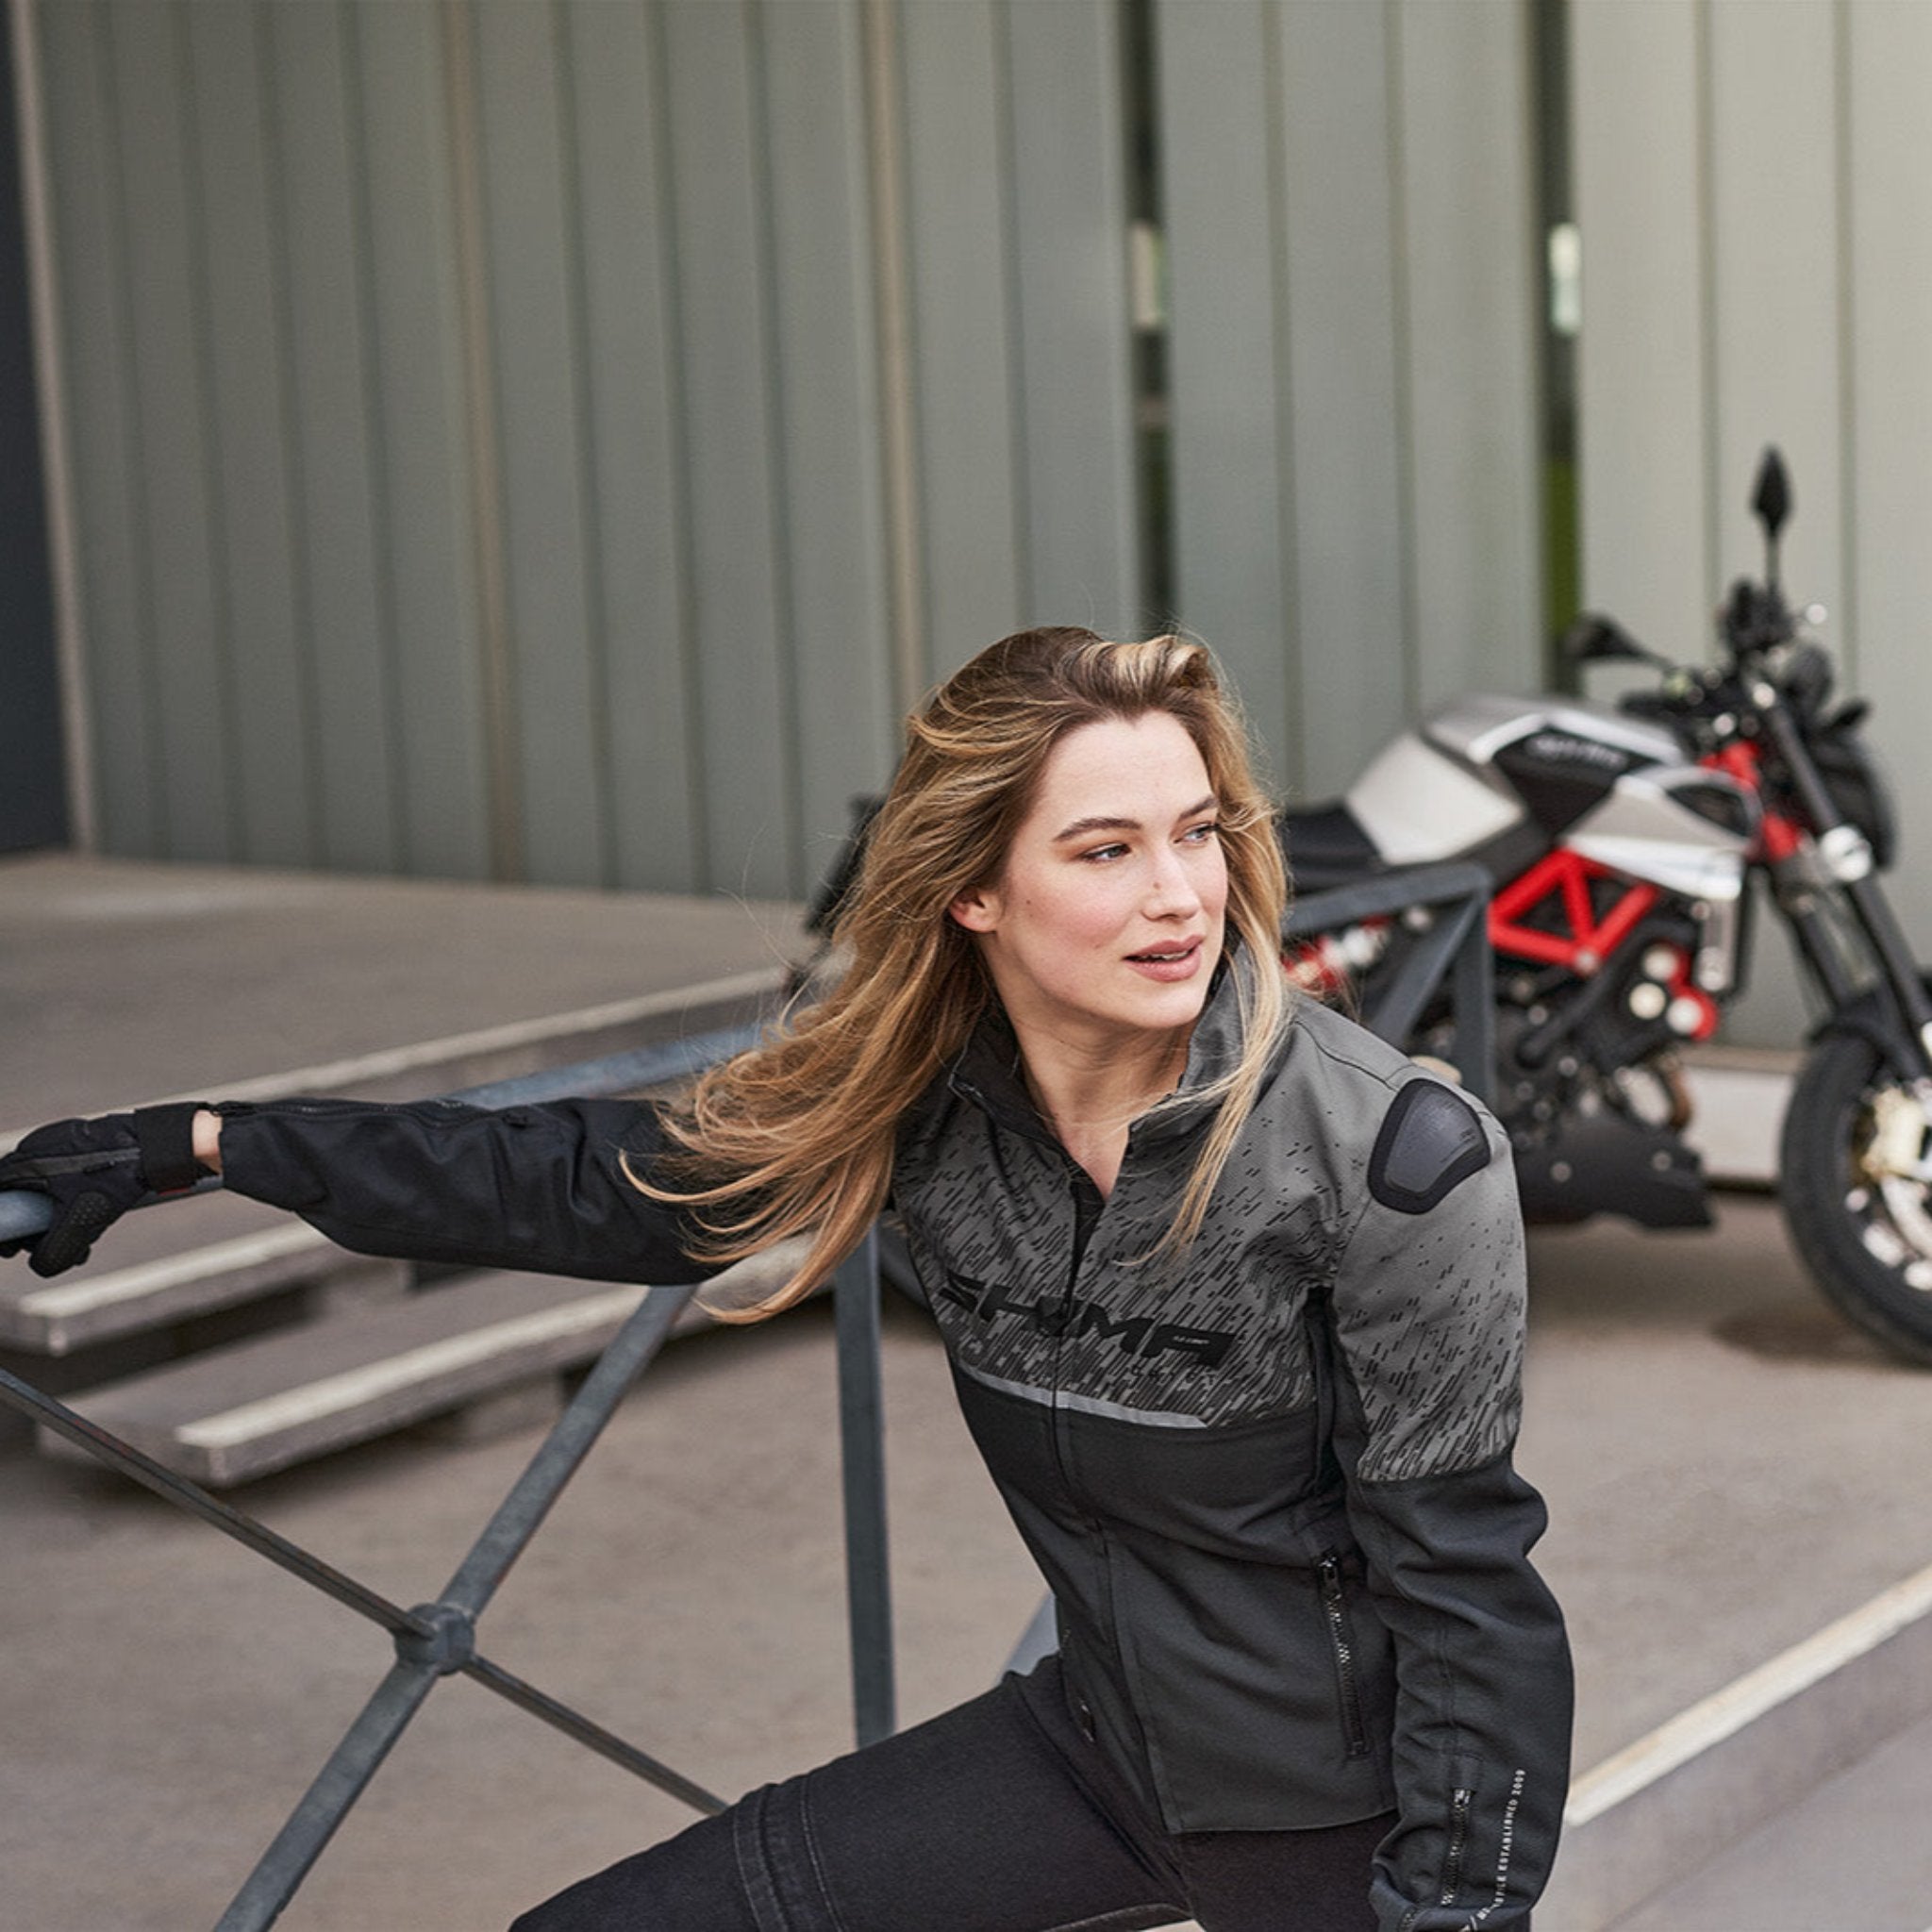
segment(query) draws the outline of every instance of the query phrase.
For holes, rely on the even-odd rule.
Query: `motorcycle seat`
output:
[[[1285,808],[1277,814],[1276,826],[1291,878],[1297,891],[1306,891],[1349,883],[1387,869],[1380,853],[1345,801],[1339,799],[1308,807]]]

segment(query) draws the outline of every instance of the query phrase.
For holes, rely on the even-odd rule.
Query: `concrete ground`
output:
[[[1659,1237],[1604,1224],[1532,1236],[1533,1337],[1521,1464],[1552,1506],[1541,1564],[1569,1612],[1580,1674],[1579,1772],[1932,1561],[1931,1378],[1883,1357],[1840,1324],[1801,1276],[1767,1196],[1728,1194],[1715,1233]],[[143,1491],[86,1467],[23,1456],[0,1459],[0,1681],[7,1692],[0,1765],[0,1921],[42,1932],[175,1932],[213,1924],[391,1660],[382,1633]],[[812,1307],[767,1326],[680,1341],[648,1374],[480,1624],[479,1649],[724,1795],[840,1750],[849,1738],[829,1313]],[[502,1924],[525,1904],[681,1824],[688,1812],[459,1678],[443,1682],[280,1923],[300,1932],[444,1932]],[[886,1394],[902,1721],[912,1722],[991,1683],[1038,1601],[1038,1585],[957,1418],[938,1346],[919,1314],[895,1303],[887,1315]],[[1707,1868],[1618,1932],[1927,1932],[1932,1883],[1917,1823],[1932,1732],[1916,1725],[1756,1845],[1713,1846]],[[405,1605],[434,1598],[536,1444],[534,1434],[467,1447],[425,1429],[268,1479],[235,1499],[281,1532]],[[197,1072],[269,1072],[234,1055],[235,1028],[164,1042],[179,1078],[131,1067],[144,1035],[132,1009],[120,1020],[124,1100],[201,1085]],[[0,1116],[25,1124],[100,1083],[58,1062],[38,1083],[9,1078]],[[0,1016],[0,1063],[17,1069],[27,991]],[[75,1051],[112,1052],[114,1035],[78,1024]],[[1541,1912],[1538,1932],[1600,1932]],[[344,1050],[283,1041],[306,1061]]]

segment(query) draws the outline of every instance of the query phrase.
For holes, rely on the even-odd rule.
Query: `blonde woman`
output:
[[[930,1723],[746,1799],[530,1910],[518,1932],[1031,1932],[1197,1922],[1209,1932],[1523,1932],[1553,1857],[1567,1773],[1571,1675],[1559,1612],[1527,1560],[1544,1512],[1509,1463],[1519,1411],[1524,1257],[1507,1143],[1479,1108],[1332,1011],[1289,998],[1275,958],[1286,888],[1269,805],[1256,785],[1237,714],[1200,644],[1044,628],[1005,639],[964,667],[919,712],[841,927],[841,980],[765,1044],[708,1074],[681,1110],[585,1101],[504,1110],[319,1102],[166,1109],[42,1128],[0,1166],[0,1187],[40,1186],[58,1206],[33,1265],[69,1266],[125,1204],[208,1169],[366,1252],[634,1280],[689,1279],[794,1235],[808,1239],[801,1270],[771,1302],[720,1315],[755,1320],[811,1291],[888,1205],[900,1219],[975,1439],[1055,1595],[1060,1647],[1042,1666]]]

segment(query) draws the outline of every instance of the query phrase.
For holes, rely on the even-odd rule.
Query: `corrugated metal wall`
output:
[[[1674,656],[1701,658],[1710,647],[1707,618],[1732,576],[1762,569],[1761,545],[1745,506],[1763,445],[1778,443],[1792,470],[1797,508],[1783,543],[1783,575],[1795,599],[1828,607],[1824,637],[1875,710],[1872,731],[1898,780],[1907,856],[1890,887],[1924,957],[1932,956],[1932,871],[1924,860],[1932,821],[1932,765],[1920,754],[1932,641],[1932,152],[1924,129],[1924,88],[1932,70],[1932,8],[1883,0],[1574,0],[1572,52],[1576,208],[1584,242],[1584,326],[1578,342],[1585,599],[1621,615],[1641,637]],[[1800,1017],[1791,980],[1779,974],[1747,1017],[1746,1037],[1788,1042]]]
[[[677,889],[804,890],[843,822],[845,799],[891,769],[897,714],[928,680],[1017,623],[1065,620],[1126,632],[1178,615],[1232,660],[1288,784],[1330,789],[1412,705],[1475,677],[1522,681],[1536,664],[1535,482],[1523,8],[1513,0],[1336,6],[1322,0],[1156,0],[1170,272],[1173,613],[1142,608],[1150,566],[1130,291],[1127,10],[1110,0],[42,0],[35,5],[78,598],[103,844],[135,854]]]
[[[1422,708],[1469,687],[1530,688],[1541,661],[1537,314],[1527,10],[1514,0],[1353,6],[1295,0],[1161,0],[1160,64],[1171,277],[1176,599],[1181,614],[1228,658],[1287,787],[1307,797],[1338,791],[1370,753]]]
[[[591,883],[794,891],[805,875],[807,833],[837,823],[842,791],[890,756],[874,368],[870,338],[858,18],[849,6],[258,4],[253,0],[84,0],[38,10],[104,842],[120,852]]]

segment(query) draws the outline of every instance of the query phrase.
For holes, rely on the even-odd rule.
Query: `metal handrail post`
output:
[[[601,1356],[446,1587],[439,1603],[472,1619],[481,1612],[608,1424],[624,1395],[664,1342],[675,1321],[696,1291],[688,1286],[651,1288]]]
[[[261,1932],[273,1925],[436,1683],[440,1673],[435,1664],[397,1659],[218,1923],[215,1932]]]
[[[891,1735],[896,1727],[894,1670],[887,1532],[877,1233],[875,1227],[836,1272],[834,1285],[849,1621],[856,1738],[861,1747]]]

